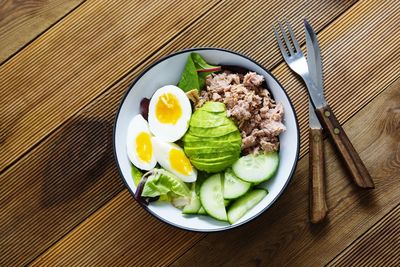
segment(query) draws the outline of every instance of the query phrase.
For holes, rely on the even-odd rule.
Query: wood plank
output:
[[[136,245],[126,239],[132,240],[139,235],[143,237],[145,241],[150,242],[146,237],[146,233],[140,229],[130,226],[130,211],[122,210],[118,212],[125,214],[121,217],[128,219],[103,220],[95,214],[96,219],[89,223],[85,222],[64,238],[36,261],[34,265],[54,264],[58,263],[58,259],[62,258],[66,262],[77,265],[88,260],[94,263],[98,262],[94,255],[88,255],[89,259],[80,256],[86,255],[92,251],[103,251],[103,249],[111,246],[115,249],[115,253],[108,253],[107,257],[119,260],[124,257],[129,264],[135,265],[137,259],[133,256],[139,249]],[[295,193],[285,193],[286,201],[294,199],[289,203],[295,207],[294,203],[299,202],[300,209],[296,211],[299,215],[298,218],[303,224],[307,219],[307,201],[306,194],[307,190],[306,181],[307,176],[306,163],[301,163],[304,165],[299,177],[294,179],[298,182],[290,187]],[[358,81],[354,82],[349,78],[348,82],[349,86],[346,90],[372,90],[372,94],[377,95],[395,78],[397,74],[389,65],[387,68],[383,68],[381,72],[377,72],[370,74],[375,76],[370,78],[377,82],[366,86]],[[80,247],[75,248],[77,238],[88,231],[90,236],[99,236],[104,230],[99,231],[98,228],[102,228],[104,224],[108,224],[106,232],[112,237],[114,230],[124,228],[123,236],[127,238],[111,243],[106,238],[102,237],[98,240],[86,243],[82,240],[79,240]],[[337,22],[340,27],[334,24],[326,29],[332,34],[336,31],[340,32],[344,28],[348,28],[343,34],[350,34],[351,31],[363,31],[366,37],[365,27],[370,27],[364,21],[360,21],[359,24],[352,22],[343,23],[342,20],[347,21],[347,15]],[[326,64],[331,67],[325,70],[332,73],[336,68],[346,64],[342,59],[344,54],[348,52],[350,45],[339,53],[332,47],[328,53],[324,54],[331,62],[336,62],[335,67],[330,64]],[[370,68],[373,69],[384,64],[381,62],[387,62],[387,55],[381,51],[381,50],[373,50],[380,45],[379,39],[372,39],[369,48],[376,52],[372,57]],[[121,81],[121,83],[101,97],[93,106],[105,103],[104,107],[115,105],[108,100],[124,91],[129,81]],[[366,9],[365,4],[356,7],[349,16],[359,14],[359,12],[366,12],[367,18],[372,21],[377,28],[377,32],[381,26],[387,26],[380,21],[376,21],[376,18],[371,19],[372,7]],[[354,68],[350,69],[348,74],[350,78],[359,68],[371,60],[371,58],[358,57],[353,63]],[[334,173],[343,184],[347,183],[346,175],[336,161],[336,165],[330,168],[331,172],[339,170],[339,174]],[[291,73],[286,69],[285,74],[281,73],[281,67],[278,67],[276,73],[281,75],[281,80],[287,80],[291,84],[296,80]],[[340,118],[344,121],[348,120],[358,109],[357,105],[348,107],[349,111]],[[384,44],[383,50],[387,50],[388,55],[392,55],[396,48],[389,42]],[[290,87],[290,95],[294,94],[301,89],[301,85],[297,84],[296,86]],[[166,252],[176,256],[184,252],[184,249],[180,250],[173,249]],[[383,10],[380,12],[390,12],[392,10],[390,5],[388,6],[378,6]],[[364,104],[368,103],[368,96],[364,95],[359,101]],[[100,211],[107,213],[113,213],[116,207],[108,206],[108,211]],[[306,110],[299,107],[300,116],[306,115]],[[356,143],[356,149],[365,149],[365,145]],[[357,45],[353,44],[355,51],[362,49],[362,44]],[[194,242],[202,237],[193,234],[193,238]],[[113,201],[121,201],[122,196],[118,195]],[[126,246],[130,247],[130,253],[123,252]],[[389,19],[389,27],[396,22],[392,19]],[[167,234],[163,232],[158,232],[160,236]],[[177,41],[181,38],[186,38],[184,33]],[[324,46],[324,38],[320,40]],[[342,36],[338,36],[338,41],[340,41]],[[386,77],[381,80],[376,77]],[[259,222],[262,226],[263,223],[260,218]],[[222,246],[220,243],[216,242],[217,246]],[[352,28],[347,24],[352,23]],[[350,124],[349,128],[354,128]],[[333,90],[336,88],[332,88],[328,90]],[[300,189],[296,189],[299,185]],[[201,258],[206,254],[202,254]],[[382,53],[385,56],[381,57]],[[368,70],[364,69],[365,73]],[[302,161],[307,161],[307,158]],[[369,160],[369,167],[371,162]],[[184,232],[178,232],[183,234]]]
[[[328,219],[324,224],[313,225],[308,222],[307,212],[308,204],[307,194],[308,168],[308,155],[300,160],[294,179],[291,185],[280,199],[269,211],[256,221],[233,231],[207,236],[194,246],[171,266],[191,266],[195,265],[204,266],[236,265],[241,266],[255,265],[262,266],[266,265],[277,266],[323,266],[346,247],[354,240],[377,222],[384,215],[399,204],[400,184],[399,178],[400,166],[400,148],[399,143],[400,115],[400,79],[399,79],[346,123],[344,127],[365,161],[370,170],[376,184],[376,189],[371,191],[361,190],[353,185],[347,177],[348,173],[343,168],[343,164],[339,159],[329,142],[325,142],[326,151],[328,215]]]
[[[81,4],[85,0],[70,0],[72,1],[54,0],[43,1],[37,0],[24,1],[8,0],[4,0],[0,2],[0,64],[54,24],[55,23]]]
[[[194,243],[204,236],[204,234],[194,233],[177,229],[169,226],[164,223],[157,220],[141,208],[132,198],[128,191],[124,190],[117,197],[99,210],[95,215],[90,217],[79,229],[79,234],[77,233],[66,239],[62,246],[57,245],[49,252],[39,257],[31,266],[85,266],[89,264],[93,266],[165,266],[176,259],[179,254],[175,251],[184,251]],[[110,229],[108,222],[114,222],[119,221],[128,224],[126,225],[121,224],[118,228]],[[80,247],[82,243],[87,244],[93,248],[89,250],[85,250]],[[105,243],[109,244],[106,246],[97,246]],[[65,249],[69,253],[62,253]],[[72,260],[69,255],[74,255]],[[103,223],[98,224],[99,220]]]
[[[0,242],[0,246],[9,248],[4,255],[3,262],[14,260],[11,255],[20,255],[19,260],[25,263],[24,257],[30,257],[56,241],[123,189],[111,158],[112,152],[110,146],[109,130],[112,124],[116,109],[123,94],[132,80],[143,68],[163,55],[183,47],[193,46],[197,42],[207,42],[201,34],[197,34],[198,39],[190,40],[195,29],[212,29],[212,24],[225,4],[218,5],[188,29],[184,33],[139,67],[123,80],[114,86],[89,106],[80,112],[21,160],[0,177],[1,186],[0,191],[0,201],[4,206],[4,212],[0,219],[3,226],[0,230],[6,234]],[[250,26],[264,29],[264,15],[268,13],[270,18],[279,4],[267,2],[260,6],[265,10],[251,20],[247,20],[239,15],[238,7],[233,4],[228,7],[236,19],[227,25],[239,25],[240,31],[234,35],[245,36]],[[314,25],[317,29],[323,28],[339,14],[344,11],[347,5],[330,5],[325,9],[326,13],[320,13],[323,3],[318,2],[309,6],[308,13],[312,17],[322,16],[327,19]],[[250,41],[243,44],[236,44],[242,40],[237,38],[229,45],[235,45],[242,51],[252,50],[251,40],[256,41],[257,36],[249,35]],[[263,55],[268,54],[270,47],[275,46],[275,40],[268,36],[268,44],[263,49]],[[219,26],[213,38],[208,41],[218,40],[224,31],[224,27]],[[273,65],[281,60],[280,55],[276,53],[267,59]],[[288,13],[296,16],[292,13],[304,4],[300,2],[295,5],[289,5]],[[80,156],[75,159],[69,154],[63,155],[60,151],[69,151],[76,150]],[[143,236],[149,234],[139,229],[126,228],[130,231],[139,231],[138,235]],[[171,255],[177,255],[184,250],[170,251]],[[106,165],[97,173],[93,173],[96,167]],[[50,209],[39,203],[53,203]],[[88,142],[95,135],[98,141],[90,143]],[[15,225],[19,218],[24,218],[23,222]],[[12,242],[16,239],[22,240],[18,245]],[[39,223],[43,221],[48,222],[45,227]],[[33,242],[37,245],[34,248],[28,245]],[[13,218],[13,222],[7,223],[8,218]],[[239,24],[238,21],[248,21],[244,24]],[[78,137],[74,135],[80,133]]]
[[[348,247],[326,266],[400,266],[400,204],[388,214],[352,244]]]
[[[87,110],[74,117],[53,135],[45,146],[37,147],[17,166],[12,167],[2,174],[0,179],[3,183],[0,189],[0,229],[1,235],[0,246],[3,250],[0,257],[0,265],[10,265],[27,264],[92,213],[106,203],[122,189],[112,158],[111,139],[112,126],[116,105],[106,108],[100,104],[88,114]],[[121,25],[111,19],[107,20],[103,19],[106,28],[99,32],[103,34],[111,34],[113,29],[124,31],[118,28],[128,26],[133,35],[145,39],[152,38],[160,42],[166,41],[180,30],[184,26],[208,10],[212,2],[192,2],[193,7],[189,4],[175,9],[174,19],[163,16],[161,21],[158,16],[173,5],[174,1],[152,4],[138,4],[134,7],[129,6],[124,8],[125,1],[112,1],[111,6],[96,1],[97,5],[91,4],[84,4],[79,11],[68,16],[61,24],[67,23],[78,15],[88,20],[86,27],[90,28],[94,20],[111,12],[115,12],[115,21],[125,16],[123,11],[138,15],[128,19],[129,23]],[[148,28],[155,27],[156,21],[166,24],[159,29],[167,31],[158,38],[152,37],[144,32],[140,34],[136,31],[143,31],[146,23]],[[140,53],[143,40],[137,39],[137,46],[132,46],[130,52],[135,49]],[[58,27],[49,32],[56,43]],[[38,118],[58,118],[55,112],[51,117],[41,113]],[[30,100],[25,102],[20,98],[21,104],[27,110],[34,107],[25,106]],[[75,77],[81,76],[76,69],[68,73]],[[25,64],[14,60],[19,54],[6,64]],[[121,95],[109,99],[115,103],[119,103]],[[30,142],[22,136],[14,138],[20,142]],[[32,88],[42,89],[36,80],[32,84]],[[118,36],[124,40],[125,45],[131,43],[128,37]],[[2,120],[0,134],[11,122],[4,124]],[[8,151],[2,149],[0,157],[5,158]],[[60,95],[73,94],[73,90],[66,90]],[[150,41],[147,49],[157,49]],[[85,92],[83,84],[74,88]],[[86,32],[82,29],[71,26],[74,31]],[[141,57],[130,57],[131,61],[139,61]],[[12,136],[15,130],[12,126],[8,131]],[[46,94],[39,94],[35,97],[46,98]],[[4,108],[5,103],[2,98],[0,107]],[[36,42],[45,42],[41,39],[51,37],[42,37]],[[114,39],[113,45],[118,45],[118,40]],[[47,51],[53,54],[54,47]],[[92,53],[93,61],[98,56]],[[170,26],[162,20],[169,20]],[[19,115],[15,113],[6,119]],[[19,112],[17,107],[11,112]],[[15,125],[18,129],[18,122],[14,121]],[[63,109],[58,108],[58,115]],[[38,46],[38,50],[46,49]],[[81,80],[86,79],[82,75]],[[79,94],[75,95],[79,100]],[[21,118],[21,124],[25,120]],[[97,65],[99,72],[101,68]],[[107,114],[102,113],[106,110]]]
[[[0,68],[0,148],[0,172],[60,124],[83,107],[103,90],[113,84],[127,73],[131,68],[140,63],[198,17],[209,9],[219,0],[192,2],[182,6],[177,0],[169,0],[146,2],[138,0],[129,2],[121,0],[108,2],[88,1],[81,5],[79,9],[68,16],[3,65]],[[164,16],[173,8],[174,16]]]

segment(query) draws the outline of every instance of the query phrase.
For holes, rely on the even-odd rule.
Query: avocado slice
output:
[[[201,108],[201,110],[212,112],[214,113],[225,112],[226,108],[224,103],[220,102],[207,101]]]
[[[224,141],[225,140],[217,141],[204,141],[206,140],[198,141],[193,141],[185,142],[185,146],[188,147],[204,147],[209,146],[218,148],[222,146],[240,145],[241,144],[241,140],[239,139],[232,139],[234,140],[230,140]]]
[[[193,126],[189,128],[188,134],[189,134],[200,137],[220,137],[228,134],[229,133],[236,132],[237,128],[235,126],[228,124],[224,125],[222,125],[218,127],[208,128],[195,127]]]
[[[189,146],[184,147],[184,149],[185,153],[189,155],[192,154],[196,155],[197,154],[212,154],[220,152],[223,152],[228,153],[238,151],[239,148],[240,150],[240,145],[238,144],[229,144],[231,145],[219,146],[215,146],[195,147],[187,147]]]
[[[211,137],[197,136],[192,134],[188,132],[183,138],[184,143],[189,142],[205,142],[207,143],[213,141],[217,141],[236,142],[241,143],[241,137],[239,132],[237,131],[233,132],[231,132],[225,135],[224,135],[217,137]]]
[[[189,124],[191,127],[210,128],[221,126],[227,123],[227,118],[225,118],[221,116],[214,116],[212,117],[192,117],[189,123]]]
[[[230,154],[232,155],[228,155],[219,157],[212,157],[208,158],[202,157],[197,158],[196,156],[193,156],[191,159],[198,162],[205,163],[220,163],[228,161],[235,161],[239,158],[238,155],[236,155]]]
[[[230,166],[231,166],[232,162],[230,161],[218,163],[206,163],[193,160],[191,160],[192,164],[199,170],[205,171],[211,173],[219,172],[223,170],[224,170]]]

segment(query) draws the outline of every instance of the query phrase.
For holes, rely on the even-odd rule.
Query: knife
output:
[[[325,180],[324,155],[323,138],[322,127],[317,118],[313,107],[309,99],[309,173],[310,177],[309,186],[309,218],[312,223],[319,223],[325,218],[328,210],[326,205]],[[311,80],[318,86],[322,88],[323,86],[323,82],[322,65],[321,61],[316,62],[314,57],[308,57],[307,60]],[[306,43],[308,56],[313,51],[313,47],[310,35],[306,32]]]
[[[311,26],[305,18],[304,22],[306,33],[306,37],[311,45],[307,45],[307,57],[310,75],[304,79],[307,86],[308,92],[316,114],[320,122],[332,139],[336,147],[344,161],[348,169],[355,184],[362,188],[371,189],[375,187],[372,179],[364,164],[341,126],[335,116],[325,99],[323,91],[321,55],[316,35]]]

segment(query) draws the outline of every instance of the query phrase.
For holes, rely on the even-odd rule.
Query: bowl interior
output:
[[[150,98],[157,89],[168,84],[177,84],[189,54],[193,52],[199,53],[207,62],[217,65],[232,65],[241,66],[264,76],[269,89],[276,101],[282,102],[285,110],[284,120],[287,130],[280,135],[280,165],[275,177],[260,185],[268,190],[269,194],[255,207],[236,223],[233,225],[215,220],[207,216],[192,216],[182,215],[181,211],[175,208],[169,203],[153,202],[146,208],[151,214],[172,225],[189,230],[207,232],[224,230],[238,226],[256,217],[270,206],[284,190],[289,181],[297,163],[299,144],[298,126],[293,108],[284,90],[271,74],[251,60],[239,54],[221,49],[207,48],[203,49],[194,49],[183,51],[162,59],[144,72],[134,83],[125,96],[117,115],[114,132],[114,146],[117,163],[123,179],[129,190],[133,193],[136,189],[131,173],[131,164],[127,156],[126,147],[126,136],[129,123],[132,118],[139,113],[139,103],[143,97]]]

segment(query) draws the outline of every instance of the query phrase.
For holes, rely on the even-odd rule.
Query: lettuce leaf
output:
[[[147,181],[144,186],[141,196],[144,197],[154,197],[169,194],[167,193],[172,193],[179,196],[187,197],[190,195],[190,191],[187,185],[180,179],[171,173],[163,169],[158,169],[156,168],[151,171],[151,175],[147,179]]]

